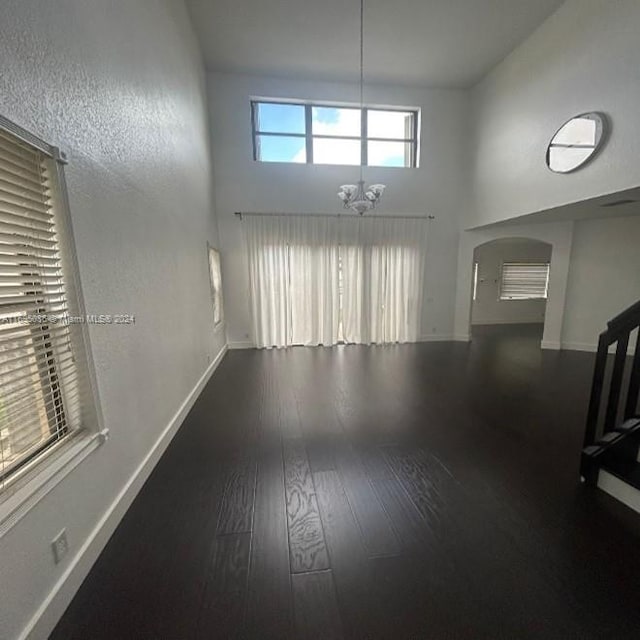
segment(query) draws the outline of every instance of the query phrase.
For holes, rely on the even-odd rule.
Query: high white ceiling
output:
[[[467,87],[476,83],[561,4],[563,0],[365,0],[365,81],[439,87]],[[321,80],[355,80],[358,76],[359,0],[187,0],[203,47],[207,67],[211,70],[243,72]]]

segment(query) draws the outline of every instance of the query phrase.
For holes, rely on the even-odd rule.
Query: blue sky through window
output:
[[[257,117],[258,130],[262,132],[272,132],[301,134],[305,134],[305,109],[303,105],[293,105],[262,103],[258,103],[258,112]]]
[[[305,138],[299,137],[269,136],[259,136],[260,160],[268,162],[306,163],[306,153]]]
[[[305,106],[298,104],[264,103],[257,102],[256,109],[258,159],[262,161],[306,163],[306,141],[304,137],[259,135],[262,133],[273,133],[305,135]],[[306,132],[313,135],[313,164],[360,165],[360,141],[335,140],[340,137],[361,138],[361,113],[360,108],[311,106],[312,132]],[[406,137],[412,138],[414,113],[379,109],[368,111],[368,122],[371,137],[392,138],[392,140],[368,141],[368,166],[391,167],[406,167],[412,165],[413,145],[397,139]],[[322,138],[318,136],[331,136],[335,139]]]
[[[336,124],[339,120],[339,110],[336,108],[317,108],[313,107],[313,120],[322,123],[331,124]]]

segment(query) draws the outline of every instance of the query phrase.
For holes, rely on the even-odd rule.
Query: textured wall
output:
[[[53,587],[92,530],[224,343],[222,332],[214,333],[206,257],[206,241],[217,244],[212,198],[204,76],[200,55],[184,5],[179,0],[3,0],[0,24],[0,113],[68,152],[70,161],[67,170],[71,209],[87,312],[96,313],[134,313],[136,326],[93,326],[91,338],[106,425],[112,438],[87,459],[0,540],[0,638],[15,638]],[[54,567],[49,542],[62,527],[67,527],[71,553],[63,564]]]

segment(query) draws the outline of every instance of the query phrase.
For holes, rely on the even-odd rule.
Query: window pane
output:
[[[393,167],[412,167],[412,143],[379,141],[368,142],[368,165],[372,166]]]
[[[259,135],[256,140],[257,150],[257,159],[264,162],[281,162],[302,163],[306,163],[306,153],[305,138],[301,137],[277,136]]]
[[[217,325],[223,320],[222,311],[222,301],[221,278],[220,255],[215,249],[209,247],[209,253],[208,251],[211,284],[212,288],[212,293],[214,313],[214,324]]]
[[[554,171],[563,172],[570,171],[579,166],[589,158],[593,152],[593,148],[587,148],[557,147],[552,145],[549,149],[549,165]]]
[[[414,114],[410,112],[389,111],[377,110],[368,110],[368,138],[384,138],[411,139],[413,136],[413,120]]]
[[[312,130],[314,135],[349,136],[356,137],[360,137],[361,133],[361,114],[360,109],[346,108],[322,107],[312,107]]]
[[[284,133],[305,133],[305,109],[303,105],[280,104],[264,103],[256,103],[256,125],[257,131],[265,132]]]
[[[361,162],[361,146],[359,140],[346,140],[332,139],[314,138],[313,143],[313,163],[315,164],[359,165]]]
[[[588,118],[575,118],[564,125],[554,138],[551,144],[562,145],[578,145],[595,146],[597,135],[597,124],[595,120]]]

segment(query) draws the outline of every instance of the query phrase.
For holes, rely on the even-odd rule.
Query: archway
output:
[[[548,349],[560,349],[566,290],[568,276],[573,226],[570,221],[544,224],[516,224],[488,227],[483,229],[464,231],[461,236],[458,259],[458,274],[457,283],[454,336],[456,340],[467,341],[471,339],[471,324],[473,280],[473,257],[476,248],[499,239],[519,238],[547,243],[552,248],[543,336],[541,346]]]
[[[552,248],[550,243],[535,239],[516,237],[494,239],[476,246],[473,253],[470,328],[471,336],[488,335],[525,335],[542,339],[547,302]]]

